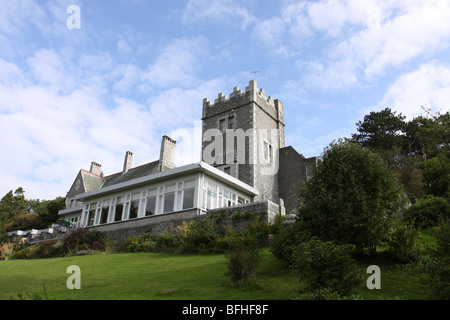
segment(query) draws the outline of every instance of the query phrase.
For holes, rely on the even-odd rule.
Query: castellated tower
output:
[[[228,99],[223,93],[219,93],[213,104],[206,98],[203,101],[202,132],[202,161],[203,161],[258,189],[260,194],[257,200],[263,200],[268,199],[274,202],[279,203],[278,182],[279,156],[279,149],[285,147],[283,104],[278,100],[274,100],[271,96],[266,97],[264,89],[258,90],[256,80],[251,80],[243,93],[237,86],[233,90]]]

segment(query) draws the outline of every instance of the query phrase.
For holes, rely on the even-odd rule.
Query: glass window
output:
[[[90,209],[88,213],[88,226],[90,226],[94,225],[95,213],[96,203],[94,203],[90,205]]]
[[[156,196],[151,196],[147,198],[146,208],[145,212],[145,216],[155,215],[156,201]]]
[[[115,214],[114,221],[121,221],[122,219],[123,210],[124,208],[123,203],[117,203],[115,209]],[[121,202],[122,199],[120,198],[119,197],[118,202]]]
[[[228,129],[234,129],[234,116],[230,116],[228,119]]]
[[[195,188],[189,188],[184,190],[183,205],[182,209],[187,209],[195,207],[194,206],[194,202]]]
[[[174,202],[175,194],[174,192],[164,193],[164,203],[163,212],[165,213],[174,211]]]
[[[102,207],[101,211],[101,215],[100,222],[102,224],[108,223],[107,222],[109,211],[109,205],[107,206]]]
[[[220,121],[219,119],[219,129],[221,132],[225,132],[225,119],[221,119]]]
[[[139,200],[132,200],[130,204],[130,208],[129,219],[137,218],[139,205]]]

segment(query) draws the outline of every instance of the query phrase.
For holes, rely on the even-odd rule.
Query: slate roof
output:
[[[101,187],[106,187],[138,178],[152,174],[160,171],[160,164],[158,160],[152,162],[133,168],[129,169],[125,174],[121,172],[114,174],[105,177],[105,181]]]

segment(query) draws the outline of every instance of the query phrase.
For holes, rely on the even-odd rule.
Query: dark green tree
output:
[[[392,220],[402,205],[402,192],[397,183],[394,175],[384,164],[378,155],[371,152],[357,143],[347,140],[341,140],[330,144],[324,151],[314,175],[307,181],[300,198],[301,202],[298,215],[299,223],[304,224],[306,231],[312,235],[326,241],[334,241],[340,244],[352,244],[356,246],[358,251],[362,253],[363,247],[368,248],[371,253],[387,238]]]
[[[40,224],[40,227],[44,228],[49,226],[54,223],[58,220],[58,212],[65,208],[65,199],[61,197],[58,197],[53,200],[45,200],[41,201],[37,207],[38,220]]]
[[[395,111],[393,112],[389,107],[379,112],[370,112],[370,114],[365,116],[363,121],[360,121],[356,124],[358,133],[351,136],[355,141],[372,150],[377,152],[389,150],[395,147],[403,147],[405,143],[405,137],[403,133],[406,127],[405,117],[401,114],[397,115]]]
[[[7,223],[11,221],[20,214],[26,213],[28,207],[25,198],[24,194],[25,192],[22,187],[18,187],[14,192],[12,190],[7,193],[0,201],[0,222]]]

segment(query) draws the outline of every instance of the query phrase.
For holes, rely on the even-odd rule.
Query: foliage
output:
[[[352,248],[347,245],[337,245],[330,241],[323,241],[317,238],[313,238],[297,245],[293,254],[294,268],[300,275],[301,279],[305,282],[305,286],[304,290],[311,291],[328,288],[339,295],[346,296],[352,294],[354,287],[360,283],[362,279],[359,273],[359,269],[356,263],[351,257]]]
[[[302,222],[296,222],[288,227],[280,229],[279,231],[273,235],[270,247],[271,252],[278,258],[284,261],[289,265],[293,265],[293,253],[295,248],[298,244],[310,239],[312,237],[304,229]]]
[[[428,283],[432,290],[435,298],[445,300],[450,299],[450,221],[446,221],[440,226],[435,228],[437,240],[437,247],[432,252],[431,256],[427,259],[425,259],[425,266],[429,276]]]
[[[0,245],[0,257],[8,258],[12,256],[14,249],[14,243],[9,242],[5,242]]]
[[[390,235],[388,242],[389,250],[388,248],[388,253],[393,260],[399,263],[407,263],[416,262],[420,257],[420,246],[419,248],[420,232],[411,224],[397,219],[393,225],[393,229]]]
[[[429,227],[437,226],[441,220],[450,218],[450,205],[447,199],[430,195],[422,198],[412,205],[405,211],[404,216],[405,221],[414,224],[415,228],[422,229]]]
[[[104,234],[97,230],[89,230],[85,228],[72,229],[69,234],[65,237],[63,241],[65,249],[67,253],[75,253],[81,250],[90,250],[88,249],[97,250],[101,250],[105,249],[105,243],[107,239]],[[113,244],[109,243],[110,247]],[[111,247],[108,249],[111,250]]]
[[[82,242],[82,238],[84,235],[88,230],[85,228],[77,228],[79,229],[70,230],[70,233],[65,237],[64,242],[65,247],[68,252],[72,252],[72,253],[76,251]]]
[[[450,130],[450,113],[432,113],[430,109],[422,107],[427,115],[416,117],[409,121],[405,121],[405,117],[392,111],[388,108],[378,112],[372,112],[361,121],[356,124],[358,133],[352,135],[353,140],[380,155],[390,169],[394,171],[397,177],[402,184],[411,201],[415,198],[419,198],[425,193],[448,198],[450,194],[449,186]]]
[[[225,254],[227,261],[228,273],[226,274],[234,284],[240,287],[249,287],[256,285],[255,269],[261,258],[261,243],[250,229],[244,230],[238,232],[231,228],[227,228],[227,234],[224,239],[227,248]]]
[[[389,107],[379,112],[370,112],[370,114],[365,116],[363,121],[359,121],[356,125],[357,125],[358,134],[353,134],[352,138],[364,146],[377,151],[388,150],[396,146],[402,146],[404,137],[401,133],[405,128],[405,117],[401,114],[397,115],[395,111],[393,112]]]
[[[450,152],[447,151],[446,153],[441,153],[432,158],[425,161],[422,164],[424,180],[426,186],[425,189],[425,193],[433,195],[443,197],[450,199]]]
[[[178,249],[178,253],[200,253],[204,254],[216,252],[216,241],[220,236],[217,224],[213,218],[209,217],[195,219],[183,222],[178,228],[178,240],[179,244]]]
[[[6,223],[11,222],[14,218],[20,214],[27,212],[27,203],[24,196],[24,191],[22,187],[18,187],[14,192],[12,190],[7,193],[0,201],[0,222]]]
[[[305,187],[301,194],[298,218],[303,224],[308,232],[324,240],[329,240],[344,244],[354,244],[360,252],[365,246],[371,252],[387,238],[391,221],[398,211],[402,204],[401,192],[391,171],[386,168],[379,157],[356,143],[346,140],[338,140],[325,149],[314,175],[306,182]]]
[[[40,201],[37,206],[36,210],[38,217],[39,226],[35,226],[35,228],[44,228],[49,226],[54,223],[58,220],[58,212],[65,208],[65,199],[61,197],[58,197],[53,200],[46,200]]]

